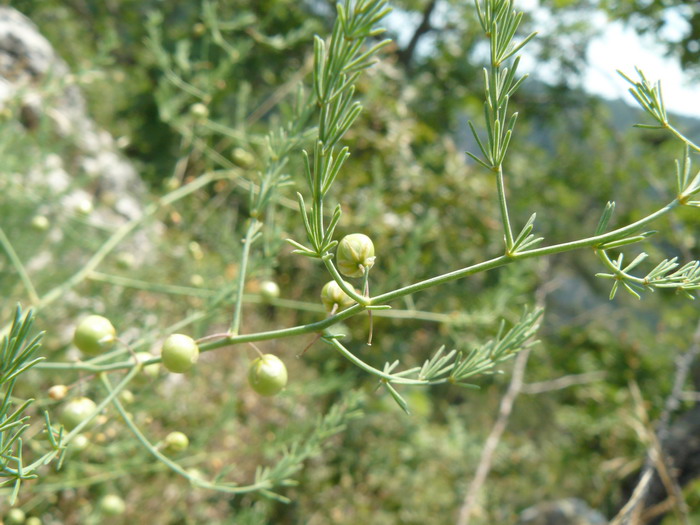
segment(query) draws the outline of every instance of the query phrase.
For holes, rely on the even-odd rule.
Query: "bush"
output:
[[[81,45],[70,66],[82,73],[96,67],[95,81],[82,85],[92,106],[110,100],[95,116],[124,139],[125,151],[143,170],[152,202],[120,226],[92,220],[102,210],[117,206],[98,190],[95,208],[64,215],[63,198],[101,184],[83,172],[57,193],[32,178],[33,159],[59,156],[68,170],[77,154],[68,137],[57,141],[49,118],[33,132],[21,131],[18,115],[9,115],[0,127],[0,146],[5,157],[0,242],[6,255],[3,318],[14,319],[3,331],[3,477],[11,505],[62,523],[90,523],[104,515],[148,523],[416,523],[470,519],[482,523],[514,523],[519,511],[543,499],[589,494],[589,503],[612,515],[623,496],[623,481],[647,454],[644,436],[672,386],[675,356],[689,347],[696,310],[678,296],[692,297],[700,282],[693,232],[700,182],[691,161],[700,148],[670,122],[657,86],[638,72],[629,87],[663,142],[651,147],[647,134],[630,136],[609,128],[608,107],[571,92],[559,112],[531,114],[540,92],[521,89],[518,53],[535,35],[520,36],[521,16],[504,0],[485,0],[466,13],[492,43],[484,76],[484,100],[476,101],[474,74],[479,69],[440,44],[431,57],[412,65],[379,35],[389,5],[383,0],[344,1],[332,17],[319,4],[281,1],[176,6],[152,2],[122,2],[113,20],[101,3],[84,7],[89,26],[67,6],[33,7],[36,20],[62,19],[51,31]],[[511,428],[491,462],[488,494],[469,482],[488,456],[481,448],[498,411]],[[87,316],[109,322],[109,345],[96,341],[71,343],[76,327]],[[500,399],[516,387],[532,348],[537,349],[514,413]],[[478,116],[467,139],[458,134],[457,110]],[[474,36],[464,33],[464,54],[473,58],[481,49]],[[59,425],[76,401],[90,410]],[[88,27],[98,27],[103,38],[85,36]],[[503,372],[519,354],[513,378]],[[478,494],[477,511],[464,495]],[[33,335],[35,321],[46,335]],[[162,361],[169,375],[152,367]]]

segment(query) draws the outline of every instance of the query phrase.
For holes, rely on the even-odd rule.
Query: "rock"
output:
[[[604,516],[590,507],[584,500],[574,498],[565,499],[541,503],[525,510],[521,514],[517,525],[607,525],[608,521]]]
[[[146,188],[132,164],[122,156],[113,137],[98,127],[88,114],[85,101],[76,82],[67,65],[29,19],[11,7],[0,7],[0,116],[17,119],[16,129],[30,135],[36,133],[40,126],[47,126],[49,135],[57,138],[56,142],[66,146],[48,154],[45,147],[37,141],[33,164],[26,172],[12,174],[26,187],[52,197],[44,208],[38,212],[57,219],[50,222],[59,232],[53,231],[52,241],[60,240],[60,220],[76,216],[92,225],[112,231],[121,225],[142,216]],[[137,264],[143,261],[150,253],[148,236],[141,230],[122,249],[133,252]],[[44,141],[48,131],[42,127]]]

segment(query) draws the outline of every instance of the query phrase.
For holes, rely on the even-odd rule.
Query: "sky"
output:
[[[630,104],[636,104],[628,92],[629,84],[617,73],[618,69],[634,80],[638,79],[634,67],[641,69],[649,81],[654,82],[661,79],[662,91],[667,110],[689,116],[700,117],[700,84],[697,80],[693,83],[689,77],[684,74],[677,59],[664,56],[665,50],[663,46],[655,42],[651,35],[640,36],[632,29],[619,22],[611,22],[600,12],[592,21],[602,29],[601,35],[590,42],[588,50],[589,65],[584,75],[584,88],[588,91],[609,99],[621,99]],[[672,12],[668,17],[664,36],[675,38],[685,33],[687,23],[681,12]],[[539,4],[539,0],[519,0],[523,9],[528,9]],[[542,11],[538,11],[542,27],[546,27],[547,15]]]
[[[632,78],[635,73],[633,67],[639,67],[650,81],[661,80],[662,90],[667,110],[686,115],[700,117],[700,83],[694,83],[684,74],[676,60],[663,56],[664,49],[653,41],[652,37],[640,38],[632,29],[624,28],[619,22],[607,26],[602,37],[591,43],[589,50],[589,59],[591,64],[585,78],[585,86],[588,91],[597,93],[607,98],[622,98],[627,101],[631,101],[631,96],[625,92],[629,85],[614,72],[619,69]]]
[[[636,79],[635,67],[641,68],[648,80],[654,82],[661,80],[664,99],[668,111],[690,116],[700,117],[700,82],[693,83],[689,77],[682,72],[677,59],[664,56],[666,50],[650,36],[640,37],[630,28],[619,22],[610,22],[602,13],[598,13],[592,20],[601,30],[600,36],[590,42],[588,50],[589,64],[583,78],[584,89],[608,99],[621,99],[633,106],[637,104],[628,92],[630,86],[616,71],[622,71],[631,78]],[[399,42],[405,44],[419,20],[409,18],[395,11],[390,17],[387,25],[398,33]],[[549,16],[545,10],[537,9],[540,0],[516,0],[516,9],[531,11],[535,9],[536,26],[546,29]],[[525,47],[520,71],[547,82],[546,72],[529,56]],[[685,31],[687,24],[683,16],[673,12],[669,18],[665,36],[677,37]],[[429,48],[431,39],[426,37],[424,44]]]

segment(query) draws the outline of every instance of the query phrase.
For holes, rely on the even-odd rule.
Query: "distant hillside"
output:
[[[651,117],[647,116],[643,111],[636,106],[632,106],[619,99],[606,102],[609,107],[614,123],[622,129],[628,128],[637,123],[651,123]],[[669,116],[672,123],[692,140],[700,141],[700,118],[688,117],[671,113]]]

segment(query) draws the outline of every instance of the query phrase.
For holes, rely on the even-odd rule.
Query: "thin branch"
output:
[[[677,476],[673,473],[668,456],[664,452],[662,444],[657,435],[652,428],[640,389],[635,380],[630,383],[630,391],[633,397],[636,411],[640,420],[641,430],[640,432],[649,443],[648,450],[649,457],[653,464],[666,491],[669,495],[669,499],[680,523],[684,525],[688,525],[688,509],[683,497],[682,491],[677,480]],[[640,509],[644,515],[647,509]],[[646,519],[642,519],[642,523],[646,523]]]
[[[607,374],[605,371],[596,371],[588,373],[567,375],[551,380],[534,383],[530,383],[522,385],[521,393],[533,395],[540,394],[552,391],[561,390],[572,386],[576,386],[595,382],[603,380]]]
[[[664,443],[669,433],[669,426],[671,414],[679,408],[684,395],[683,389],[690,371],[691,366],[696,357],[700,354],[700,321],[696,328],[690,348],[676,359],[676,368],[672,390],[666,400],[663,412],[660,416],[656,434],[659,442]],[[633,523],[632,519],[637,508],[647,495],[656,469],[652,451],[649,451],[647,459],[639,480],[629,500],[611,522],[611,525],[629,525]]]
[[[32,282],[20,258],[14,249],[11,242],[0,227],[0,245],[4,250],[8,258],[14,267],[29,296],[31,303],[35,304],[39,301],[39,297],[37,291]]]
[[[519,354],[516,359],[510,383],[506,392],[500,403],[498,417],[485,443],[475,475],[470,484],[459,512],[457,525],[468,525],[482,487],[491,469],[494,454],[507,425],[512,409],[515,400],[521,391],[525,370],[531,349],[526,349]]]
[[[290,79],[277,89],[254,110],[246,119],[246,124],[251,125],[258,121],[279,104],[279,102],[292,92],[313,68],[313,55],[309,55],[305,60],[302,66],[297,73],[293,75]]]
[[[527,348],[518,354],[516,358],[510,383],[507,390],[500,403],[498,416],[484,445],[477,469],[466,493],[459,511],[457,525],[468,525],[477,502],[478,497],[491,469],[495,452],[508,423],[515,400],[522,391],[524,384],[524,376],[531,349]],[[540,286],[536,295],[536,303],[538,308],[543,308],[547,293],[551,290],[551,286]],[[540,274],[547,273],[543,270],[550,265],[544,264]]]
[[[431,0],[427,5],[423,12],[423,16],[412,37],[405,49],[401,50],[398,54],[399,59],[406,68],[410,68],[410,64],[412,60],[419,41],[425,34],[434,29],[430,22],[431,16],[437,4],[437,0]]]

